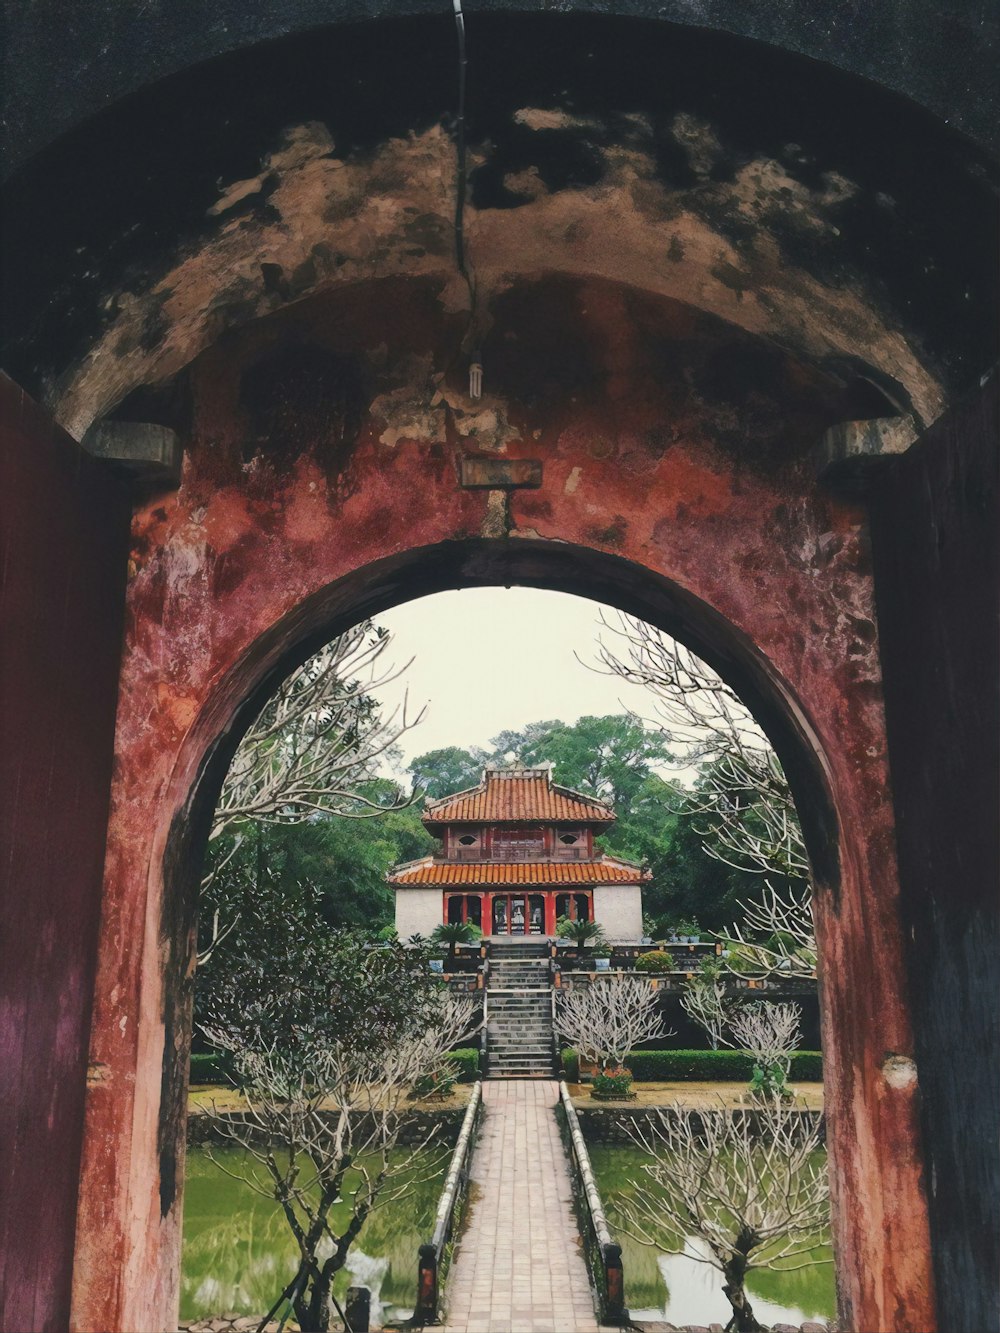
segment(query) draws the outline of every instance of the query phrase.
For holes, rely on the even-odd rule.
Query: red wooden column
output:
[[[12,1330],[64,1330],[68,1324],[91,1006],[95,967],[120,661],[130,509],[123,487],[6,377],[0,374],[0,529],[3,533],[3,570],[0,593],[3,650],[0,656],[0,840],[3,871],[0,883],[0,1199],[0,1327]]]
[[[556,931],[555,890],[547,890],[545,893],[545,907],[544,930],[547,935],[555,935]]]

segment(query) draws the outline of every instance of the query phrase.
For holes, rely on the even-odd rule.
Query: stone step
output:
[[[553,1059],[551,1053],[532,1053],[521,1056],[515,1056],[508,1054],[495,1054],[491,1053],[488,1060],[489,1069],[535,1068],[553,1068]]]
[[[495,1022],[490,1021],[487,1025],[487,1031],[491,1037],[547,1037],[552,1035],[552,1026],[551,1022]]]
[[[491,1068],[488,1076],[494,1078],[528,1078],[532,1077],[553,1078],[553,1067],[551,1062],[545,1065],[530,1065],[505,1067],[497,1066]]]
[[[551,1004],[540,1005],[501,1004],[495,1000],[490,1000],[487,1009],[487,1017],[492,1018],[508,1018],[512,1021],[535,1022],[551,1022],[552,1018]]]

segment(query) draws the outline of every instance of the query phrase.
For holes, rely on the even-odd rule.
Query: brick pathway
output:
[[[506,1080],[484,1082],[485,1120],[472,1163],[473,1197],[469,1219],[450,1273],[446,1293],[447,1314],[444,1333],[598,1333],[598,1325],[572,1201],[571,1181],[553,1109],[558,1101],[558,1084],[550,1080]]]

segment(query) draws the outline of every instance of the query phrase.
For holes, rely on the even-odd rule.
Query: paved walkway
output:
[[[591,1290],[572,1202],[571,1180],[553,1109],[558,1101],[558,1084],[551,1080],[497,1080],[484,1082],[485,1120],[473,1160],[471,1213],[450,1272],[445,1295],[447,1316],[444,1333],[599,1333]]]

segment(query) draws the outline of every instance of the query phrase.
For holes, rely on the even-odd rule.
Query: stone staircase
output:
[[[551,993],[547,946],[527,944],[490,944],[490,972],[486,995],[488,1047],[488,1075],[495,1078],[553,1077]]]

